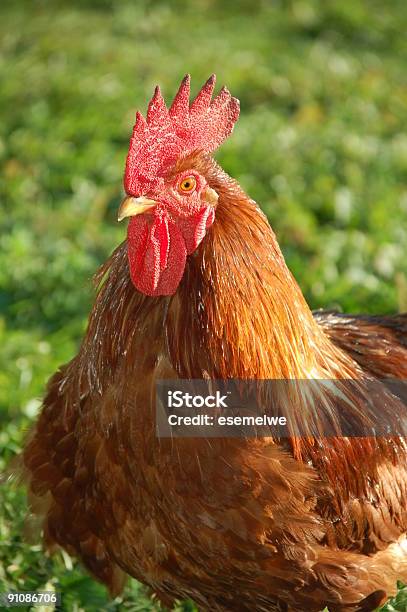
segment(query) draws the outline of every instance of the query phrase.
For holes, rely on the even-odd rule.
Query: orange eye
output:
[[[179,191],[183,193],[191,193],[196,187],[196,180],[194,176],[188,176],[181,181],[179,185]]]

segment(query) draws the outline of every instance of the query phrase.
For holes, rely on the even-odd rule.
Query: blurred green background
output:
[[[121,195],[124,162],[136,107],[144,110],[157,82],[170,101],[184,73],[191,72],[194,93],[213,71],[241,101],[242,114],[232,138],[219,151],[216,158],[266,210],[290,266],[313,307],[336,307],[348,312],[388,313],[407,308],[407,208],[406,59],[407,6],[404,0],[386,2],[371,0],[216,1],[168,2],[93,0],[59,1],[2,1],[0,11],[0,65],[1,99],[0,146],[1,177],[0,242],[0,470],[19,452],[26,431],[37,413],[46,380],[60,364],[72,358],[82,335],[92,298],[91,276],[125,235],[125,226],[116,224],[116,211]],[[132,581],[123,598],[110,603],[102,586],[89,579],[68,556],[44,557],[39,546],[23,542],[25,507],[24,491],[6,484],[2,484],[0,522],[0,589],[35,589],[48,586],[64,593],[64,610],[156,610],[141,586]],[[388,610],[407,610],[407,596],[403,589]]]

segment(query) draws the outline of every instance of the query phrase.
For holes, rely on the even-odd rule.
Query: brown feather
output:
[[[196,253],[189,258],[183,279],[174,297],[150,298],[135,291],[129,276],[125,243],[119,246],[95,277],[99,288],[84,340],[77,356],[51,378],[38,423],[25,448],[24,460],[32,494],[43,498],[45,540],[50,547],[55,543],[81,558],[86,567],[115,594],[121,589],[126,572],[149,585],[166,605],[184,596],[194,599],[202,610],[321,610],[326,604],[331,611],[372,610],[395,590],[397,578],[407,580],[406,448],[404,439],[294,438],[287,441],[268,439],[158,439],[155,433],[154,382],[161,377],[214,378],[371,380],[373,376],[405,377],[406,337],[405,318],[375,319],[312,314],[287,268],[271,228],[257,205],[208,157],[197,154],[179,163],[174,171],[195,167],[219,195],[215,223]],[[339,407],[347,419],[358,418],[367,401],[365,387],[355,387],[350,401]],[[292,420],[307,414],[307,404],[298,395],[298,402],[285,403]],[[333,419],[338,411],[337,400],[320,397],[321,414]],[[392,411],[401,410],[400,402],[383,386]]]

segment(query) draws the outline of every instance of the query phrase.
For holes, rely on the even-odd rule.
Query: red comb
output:
[[[158,86],[149,104],[146,120],[138,111],[127,158],[124,182],[125,189],[128,194],[137,196],[145,194],[153,186],[157,184],[168,169],[180,158],[198,150],[209,153],[215,150],[230,134],[239,115],[239,101],[232,97],[228,90],[224,87],[216,97],[212,99],[216,78],[213,74],[204,85],[193,102],[189,105],[190,91],[190,75],[186,75],[183,80],[170,108],[167,108]]]

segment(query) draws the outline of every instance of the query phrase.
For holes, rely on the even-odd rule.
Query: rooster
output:
[[[320,312],[313,314],[288,269],[273,232],[260,208],[214,160],[212,154],[231,133],[239,115],[239,103],[225,87],[213,98],[215,79],[212,75],[190,104],[190,78],[186,75],[169,109],[157,86],[145,118],[138,112],[127,158],[124,182],[126,196],[119,209],[119,219],[129,218],[127,240],[118,247],[96,275],[98,290],[85,335],[77,355],[50,379],[40,415],[22,453],[33,511],[41,517],[46,547],[59,546],[80,559],[93,576],[107,585],[112,595],[119,594],[129,574],[148,586],[165,606],[172,606],[177,599],[192,598],[203,611],[320,611],[326,606],[332,611],[372,611],[395,592],[397,579],[407,580],[407,449],[404,437],[307,437],[231,439],[158,438],[155,429],[155,385],[159,379],[343,380],[364,381],[407,378],[407,314],[387,317],[350,316]],[[369,401],[366,390],[360,389],[347,401],[329,399],[327,411],[351,420]],[[384,409],[401,422],[406,405],[386,387]],[[307,409],[302,398],[288,406],[289,415],[297,419]]]

